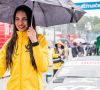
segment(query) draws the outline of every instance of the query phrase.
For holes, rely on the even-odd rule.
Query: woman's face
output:
[[[61,44],[58,43],[57,46],[59,48],[61,48]]]
[[[25,12],[23,11],[18,11],[16,14],[15,18],[15,22],[16,28],[20,31],[24,31],[28,29],[28,20]]]

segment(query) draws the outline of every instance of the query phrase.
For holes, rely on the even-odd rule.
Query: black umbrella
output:
[[[25,0],[0,0],[0,20],[1,22],[12,23],[12,20],[11,19],[14,11],[16,7],[22,4],[24,4],[30,7],[31,9],[32,7],[34,18],[35,16],[35,21],[37,26],[50,26],[69,23],[75,22],[78,22],[81,17],[83,16],[85,12],[82,10],[78,11],[80,10],[75,10],[75,9],[74,5],[70,5],[68,6],[65,4],[61,2],[59,3],[60,0],[35,0],[31,1]],[[51,2],[51,1],[55,3],[54,4],[52,3]],[[9,2],[4,2],[4,1],[8,1]],[[67,1],[69,2],[71,0]],[[59,2],[56,2],[57,1]]]

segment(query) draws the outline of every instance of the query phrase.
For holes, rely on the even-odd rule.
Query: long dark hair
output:
[[[17,49],[17,41],[16,43],[17,39],[17,36],[18,38],[17,33],[18,29],[16,28],[15,21],[16,14],[18,11],[22,11],[25,12],[28,19],[27,24],[28,22],[28,27],[31,26],[31,23],[32,11],[29,7],[25,5],[20,5],[22,6],[17,7],[14,13],[13,18],[14,27],[13,28],[13,33],[11,38],[7,45],[6,52],[6,62],[7,68],[10,68],[12,66],[13,62],[12,61],[12,57],[14,52],[14,48]],[[30,54],[30,57],[33,68],[34,67],[36,70],[37,68],[33,54],[32,47],[30,39],[27,46]],[[33,16],[33,20],[32,23],[34,30],[36,28],[35,25],[35,21]]]

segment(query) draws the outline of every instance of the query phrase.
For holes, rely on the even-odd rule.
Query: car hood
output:
[[[46,90],[100,90],[100,78],[66,78],[68,79],[64,79],[63,82],[59,82],[51,83],[47,86]]]

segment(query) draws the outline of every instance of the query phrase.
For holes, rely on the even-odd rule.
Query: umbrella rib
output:
[[[74,16],[73,19],[75,19],[76,23],[78,21],[76,16],[74,11],[73,16]]]
[[[67,8],[67,10],[71,15],[71,20],[70,21],[72,24],[73,20],[74,18],[77,23],[77,20],[75,15],[75,12],[72,11],[71,13]],[[63,4],[59,1],[61,0],[58,0],[61,5]],[[74,7],[72,7],[72,10],[74,10]],[[75,18],[73,17],[75,16]]]
[[[70,12],[71,16],[71,18],[70,22],[72,23],[74,18],[76,23],[77,21],[75,14],[74,7],[72,7],[72,12]]]
[[[75,17],[75,12],[73,13],[72,14],[70,22],[72,23],[73,21],[74,18],[76,23],[77,22],[76,15]]]
[[[72,23],[73,22],[74,14],[75,13],[72,13],[70,22]]]
[[[24,3],[28,2],[26,1],[28,0],[24,0]]]
[[[70,22],[72,23],[74,18],[74,7],[72,7],[71,18]]]
[[[45,18],[44,17],[45,23],[46,27],[47,25],[47,23],[46,16],[43,9],[42,8],[39,2],[37,2],[41,9]]]
[[[74,14],[72,11],[67,8],[66,9],[69,13],[71,16],[70,22],[72,23],[73,22]]]

